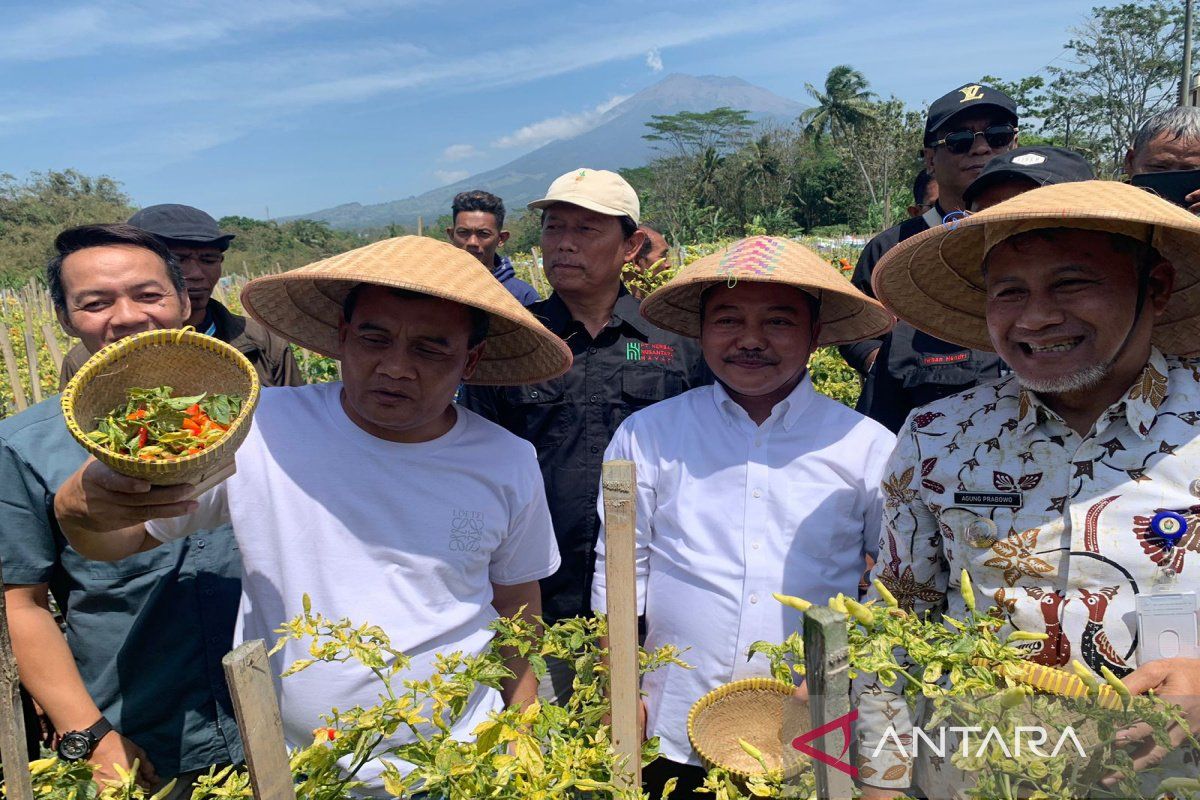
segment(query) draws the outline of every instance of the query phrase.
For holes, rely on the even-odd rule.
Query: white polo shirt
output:
[[[648,735],[661,737],[661,752],[673,761],[700,764],[687,739],[686,722],[691,705],[707,692],[731,680],[770,675],[765,657],[746,658],[749,645],[758,640],[779,642],[801,626],[801,614],[774,601],[771,592],[789,593],[821,604],[839,592],[855,597],[867,554],[877,554],[882,511],[881,475],[896,438],[881,425],[815,392],[808,375],[759,427],[719,384],[698,388],[633,414],[617,429],[604,458],[633,460],[637,474],[637,526],[636,567],[639,609],[646,614],[648,650],[675,643],[693,670],[670,666],[644,677],[648,714]],[[591,604],[596,611],[606,609],[604,532],[599,538]]]
[[[265,388],[250,431],[236,457],[237,473],[200,498],[200,508],[188,517],[149,523],[150,535],[165,541],[231,521],[243,558],[243,587],[235,641],[262,638],[273,645],[279,624],[302,612],[302,595],[310,594],[313,609],[331,618],[378,624],[390,635],[392,645],[412,658],[411,668],[396,678],[397,690],[405,678],[423,679],[431,675],[434,653],[460,651],[470,656],[484,651],[493,635],[486,627],[496,618],[491,583],[513,585],[546,577],[558,569],[559,557],[533,446],[461,406],[452,430],[433,441],[411,444],[389,442],[368,434],[351,421],[340,404],[341,382],[292,388]],[[291,746],[306,746],[329,709],[376,705],[383,687],[370,671],[351,664],[317,664],[277,683],[286,738]],[[503,704],[497,691],[479,687],[470,698],[467,711],[452,730],[455,739],[470,741],[475,726]],[[291,642],[270,661],[275,676],[294,660],[310,657],[305,642]],[[359,774],[379,791],[379,764],[371,763]],[[397,734],[398,743],[412,738]]]

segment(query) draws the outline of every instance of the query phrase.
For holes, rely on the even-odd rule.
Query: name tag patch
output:
[[[922,358],[922,366],[936,366],[962,363],[968,361],[970,357],[970,351],[964,351],[959,353],[939,355],[927,355]]]
[[[1021,508],[1023,502],[1023,492],[971,492],[954,492],[954,501],[956,505],[973,506]]]

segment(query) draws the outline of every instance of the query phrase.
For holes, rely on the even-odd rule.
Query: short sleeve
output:
[[[4,583],[11,585],[48,583],[58,556],[53,526],[50,517],[53,494],[33,468],[5,442],[0,441],[0,562],[2,566]]]
[[[561,562],[546,497],[544,485],[532,445],[523,442],[523,457],[515,464],[513,474],[524,477],[515,493],[513,511],[509,521],[509,528],[497,549],[493,552],[489,568],[489,579],[494,583],[509,586],[545,578],[557,571]]]
[[[227,488],[227,480],[197,497],[199,508],[191,514],[176,518],[152,520],[146,523],[146,529],[150,536],[164,543],[181,539],[196,531],[215,529],[230,522]]]

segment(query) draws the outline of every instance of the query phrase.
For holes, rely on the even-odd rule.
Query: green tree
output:
[[[826,76],[823,92],[810,83],[805,84],[806,91],[818,104],[802,112],[800,119],[807,131],[819,137],[828,132],[835,140],[870,119],[873,113],[871,103],[874,97],[867,80],[861,72],[848,65],[839,65],[832,68]]]
[[[1136,132],[1149,117],[1177,101],[1177,74],[1182,55],[1183,4],[1153,0],[1149,2],[1125,3],[1111,7],[1094,8],[1090,19],[1073,32],[1075,36],[1065,45],[1075,58],[1071,67],[1050,67],[1051,76],[1066,78],[1065,87],[1083,95],[1097,98],[1109,128],[1107,139],[1111,170],[1116,171]]]
[[[72,169],[63,171],[33,172],[24,180],[7,173],[0,175],[0,285],[11,287],[24,284],[33,276],[40,275],[49,256],[55,236],[65,228],[88,223],[125,221],[135,210],[118,182],[107,176],[91,177]]]
[[[683,111],[672,115],[653,115],[646,125],[651,131],[641,137],[649,141],[669,145],[668,153],[680,157],[689,158],[708,150],[724,153],[739,147],[747,140],[754,123],[749,118],[749,112],[728,107],[719,107],[706,112]]]

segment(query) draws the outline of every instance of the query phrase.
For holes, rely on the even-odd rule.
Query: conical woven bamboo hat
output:
[[[734,285],[739,282],[771,283],[795,287],[819,298],[821,330],[819,345],[842,344],[879,336],[891,328],[894,319],[881,305],[858,290],[819,255],[799,243],[780,237],[757,236],[740,240],[719,251],[685,266],[668,282],[650,294],[641,305],[641,314],[656,326],[697,339],[700,334],[701,295],[704,290],[720,284]]]
[[[873,286],[876,296],[899,317],[919,329],[944,340],[980,350],[993,350],[986,326],[986,293],[981,266],[989,250],[1008,237],[1034,229],[1067,228],[1119,233],[1150,244],[1176,268],[1175,288],[1163,315],[1156,321],[1153,343],[1168,354],[1187,355],[1200,351],[1200,218],[1138,187],[1111,181],[1088,181],[1052,185],[1031,190],[983,211],[938,226],[901,242],[884,256],[874,269]]]
[[[451,245],[427,237],[403,236],[373,243],[288,272],[256,278],[245,285],[241,297],[244,308],[257,321],[288,340],[320,354],[339,357],[338,324],[344,299],[355,284],[366,283],[421,293],[478,308],[490,315],[490,327],[483,356],[470,383],[486,385],[507,385],[540,382],[565,373],[573,358],[567,344],[546,328],[510,294],[474,256]]]

